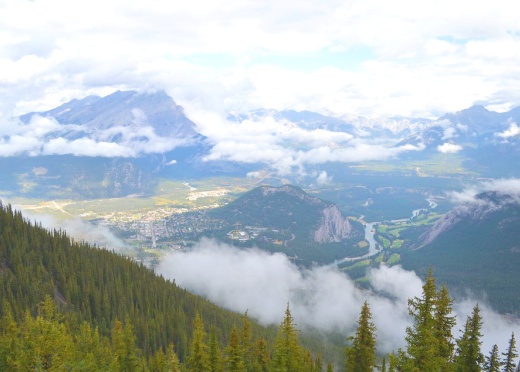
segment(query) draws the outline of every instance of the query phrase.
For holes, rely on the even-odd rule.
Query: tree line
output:
[[[413,325],[406,328],[406,349],[400,349],[384,358],[380,364],[376,363],[376,328],[372,322],[369,305],[366,301],[361,310],[355,335],[350,338],[350,345],[346,348],[345,371],[360,372],[378,370],[385,372],[403,371],[408,372],[420,371],[433,372],[474,372],[479,371],[500,372],[520,372],[520,364],[516,365],[517,352],[515,336],[512,332],[507,350],[500,354],[496,343],[485,357],[481,350],[482,336],[481,330],[483,322],[478,304],[474,307],[471,315],[467,318],[460,337],[455,340],[452,330],[456,323],[453,311],[453,302],[445,285],[438,290],[431,269],[422,290],[422,296],[408,300],[409,315],[413,318]]]

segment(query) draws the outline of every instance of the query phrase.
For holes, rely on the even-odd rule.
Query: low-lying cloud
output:
[[[166,152],[189,143],[190,139],[183,139],[158,136],[152,127],[142,123],[143,117],[135,117],[135,125],[123,126],[116,126],[102,130],[93,130],[79,125],[58,123],[54,118],[34,115],[28,124],[24,124],[15,119],[7,121],[0,129],[0,156],[4,157],[26,155],[32,156],[47,155],[68,155],[98,157],[136,157],[142,154]]]
[[[456,204],[467,203],[482,203],[482,201],[476,198],[477,195],[484,192],[495,192],[501,195],[507,195],[520,202],[520,179],[516,178],[504,178],[498,179],[486,180],[470,186],[460,191],[456,191],[448,192],[447,194],[450,200]]]
[[[462,150],[463,148],[462,146],[451,143],[445,143],[443,144],[438,146],[437,149],[439,152],[444,153],[456,153]]]
[[[398,266],[392,267],[383,266],[370,272],[368,278],[373,290],[360,290],[352,280],[332,266],[323,266],[305,270],[297,267],[282,253],[271,254],[255,249],[241,250],[219,242],[205,239],[188,252],[176,252],[166,256],[156,269],[158,273],[175,280],[177,284],[226,308],[242,313],[248,311],[249,315],[264,324],[277,324],[282,320],[285,307],[289,302],[293,317],[300,328],[313,327],[326,331],[340,331],[347,336],[355,328],[361,306],[365,300],[369,302],[377,329],[378,351],[390,352],[404,346],[405,328],[412,323],[408,314],[407,299],[421,295],[422,282],[413,272],[407,271]],[[495,342],[505,349],[512,330],[519,330],[519,324],[505,319],[480,302],[484,317],[484,340],[483,349],[486,353]],[[459,332],[476,301],[468,299],[456,304],[455,309],[459,326],[454,331],[455,338],[459,336]]]
[[[502,132],[497,133],[496,136],[502,138],[506,139],[517,136],[520,136],[520,128],[516,123],[512,123],[508,129]]]
[[[364,142],[348,133],[319,129],[307,130],[285,120],[277,120],[270,116],[264,117],[254,121],[248,119],[239,123],[226,121],[216,115],[200,114],[195,113],[195,119],[203,135],[208,137],[213,146],[204,160],[209,161],[224,160],[250,164],[263,163],[267,165],[279,174],[284,175],[295,171],[302,172],[306,165],[314,165],[335,162],[349,163],[376,160],[386,160],[397,156],[405,152],[422,150],[423,146],[406,145],[397,147],[389,147],[378,144],[371,144]]]

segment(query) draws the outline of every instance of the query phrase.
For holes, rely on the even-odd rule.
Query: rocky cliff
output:
[[[322,215],[319,226],[314,233],[314,241],[318,243],[326,243],[339,242],[345,239],[350,239],[353,232],[352,227],[348,219],[344,217],[335,205],[329,205],[321,211]]]

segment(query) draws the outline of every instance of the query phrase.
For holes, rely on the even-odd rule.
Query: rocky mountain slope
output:
[[[348,255],[359,255],[363,252],[358,248],[352,248],[364,239],[364,232],[361,224],[345,217],[334,204],[315,197],[292,185],[284,185],[279,187],[261,186],[246,193],[234,201],[223,207],[209,212],[211,217],[225,220],[231,226],[248,226],[271,229],[284,233],[287,238],[284,244],[285,252],[290,255],[294,254],[305,264],[309,264],[313,261],[320,262],[329,262]]]

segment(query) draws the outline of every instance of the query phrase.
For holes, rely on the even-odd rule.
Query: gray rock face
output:
[[[509,195],[501,195],[494,192],[488,192],[478,195],[476,201],[458,206],[443,216],[426,232],[419,237],[419,241],[415,248],[418,249],[424,247],[432,242],[445,232],[451,229],[460,222],[464,220],[471,220],[476,221],[483,220],[492,213],[508,206],[518,204],[518,199]],[[502,222],[507,224],[507,221]]]
[[[197,136],[196,125],[186,117],[182,107],[175,104],[172,98],[163,91],[151,93],[140,93],[136,91],[118,91],[105,97],[89,96],[80,100],[73,100],[47,112],[37,113],[42,116],[55,118],[61,124],[73,124],[79,126],[84,133],[94,133],[116,127],[137,128],[147,126],[152,127],[156,135],[163,137],[170,137],[181,138]],[[26,124],[35,113],[30,113],[19,117]],[[77,137],[77,133],[70,134]]]
[[[334,205],[330,205],[322,210],[322,216],[319,227],[314,233],[314,241],[318,243],[326,243],[339,242],[344,239],[348,239],[352,232],[352,227],[348,219],[343,217],[338,208]]]

